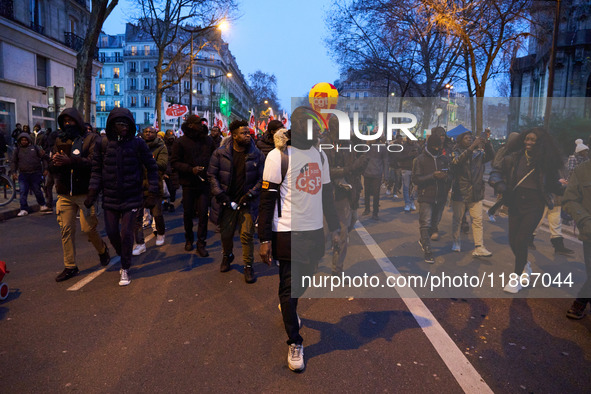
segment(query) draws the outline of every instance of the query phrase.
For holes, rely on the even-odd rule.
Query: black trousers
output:
[[[304,341],[300,335],[297,311],[298,297],[306,290],[302,285],[301,277],[314,275],[320,260],[324,253],[324,233],[322,228],[318,230],[299,232],[273,232],[273,257],[279,261],[279,296],[284,327],[288,337],[287,344],[300,344]]]
[[[131,265],[132,252],[134,240],[134,229],[137,215],[140,210],[136,209],[124,211],[117,211],[106,209],[104,211],[105,227],[108,237],[117,254],[121,257],[121,265],[123,269],[129,269]]]
[[[521,275],[527,262],[528,250],[528,244],[536,228],[542,217],[544,211],[545,203],[543,196],[540,191],[529,189],[517,188],[512,201],[509,207],[509,220],[508,231],[509,243],[515,258],[515,273]]]
[[[198,216],[197,241],[198,244],[206,245],[208,216],[209,200],[209,190],[194,189],[183,187],[182,195],[184,212],[183,217],[186,242],[194,242],[193,223],[194,216]]]
[[[364,177],[365,201],[365,212],[370,212],[370,197],[373,196],[373,214],[377,215],[379,211],[379,198],[380,194],[381,178]]]

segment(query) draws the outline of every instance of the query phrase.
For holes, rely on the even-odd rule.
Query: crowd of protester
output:
[[[63,111],[58,118],[59,131],[17,124],[12,136],[11,174],[20,184],[20,217],[31,212],[26,199],[31,189],[43,214],[54,210],[54,185],[57,196],[55,210],[61,231],[64,269],[55,279],[60,283],[78,274],[75,240],[77,218],[104,267],[112,261],[109,248],[97,232],[99,207],[103,209],[106,233],[113,249],[121,258],[119,286],[130,285],[132,257],[145,253],[144,212],[153,218],[156,247],[166,244],[164,212],[174,212],[177,192],[181,188],[185,250],[207,258],[208,221],[219,230],[223,247],[219,272],[229,272],[235,258],[233,241],[237,228],[241,245],[244,280],[249,284],[257,281],[253,267],[255,230],[257,224],[262,262],[279,264],[279,304],[288,338],[288,366],[295,371],[305,368],[297,302],[303,290],[291,277],[314,273],[325,252],[325,238],[332,247],[332,275],[341,275],[347,253],[350,233],[357,221],[362,191],[365,197],[363,214],[378,222],[381,190],[385,186],[385,198],[403,199],[405,214],[418,210],[419,243],[426,263],[436,263],[431,245],[440,239],[440,225],[446,206],[452,206],[452,252],[461,252],[466,246],[465,234],[472,230],[473,257],[492,257],[492,253],[485,247],[483,204],[485,193],[485,172],[490,168],[489,182],[499,202],[487,212],[492,222],[499,206],[508,207],[508,242],[515,257],[514,273],[525,279],[533,273],[527,249],[532,248],[536,229],[546,216],[551,230],[551,242],[557,254],[571,255],[575,252],[564,246],[561,221],[574,220],[579,229],[587,272],[591,273],[591,201],[581,186],[591,183],[591,166],[588,159],[589,147],[578,139],[566,165],[552,136],[540,127],[510,134],[506,144],[495,153],[488,130],[478,137],[468,131],[451,140],[442,127],[435,127],[425,141],[396,136],[394,141],[378,141],[403,147],[397,154],[373,145],[367,153],[341,149],[318,150],[318,143],[339,147],[339,123],[333,116],[326,127],[304,106],[293,111],[290,131],[280,121],[271,121],[262,137],[254,138],[247,122],[238,119],[229,125],[229,135],[224,138],[218,126],[209,129],[205,120],[190,114],[182,124],[180,138],[171,130],[162,133],[149,126],[139,132],[130,110],[116,107],[109,115],[104,134],[98,134],[73,107]],[[568,318],[583,318],[591,283],[589,279],[567,313]],[[516,294],[528,283],[524,280],[505,285],[504,292]],[[311,139],[307,129],[311,118],[314,130]],[[0,141],[5,155],[8,141]],[[197,218],[196,238],[193,230]]]

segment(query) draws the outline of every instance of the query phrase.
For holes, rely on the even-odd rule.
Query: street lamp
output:
[[[439,123],[440,117],[442,113],[443,109],[441,107],[437,107],[435,111],[437,116],[437,126],[439,126]]]

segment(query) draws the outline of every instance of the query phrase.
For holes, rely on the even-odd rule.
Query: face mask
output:
[[[68,139],[72,140],[76,138],[79,134],[78,126],[74,125],[66,125],[68,126],[64,126],[60,134],[60,138],[63,140],[68,140]]]

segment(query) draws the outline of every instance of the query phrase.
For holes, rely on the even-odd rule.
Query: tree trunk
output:
[[[162,85],[163,75],[162,71],[162,67],[164,60],[164,49],[159,50],[159,55],[157,64],[155,68],[156,74],[156,97],[155,101],[156,117],[156,121],[157,129],[161,131],[161,119],[162,97],[163,92]]]

